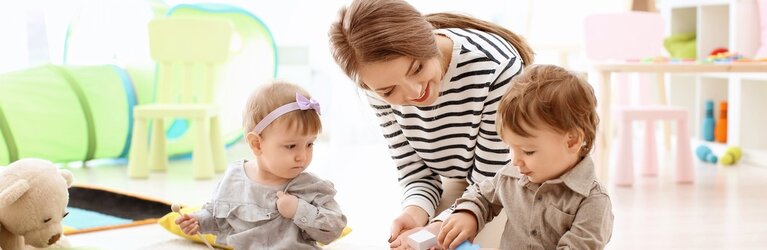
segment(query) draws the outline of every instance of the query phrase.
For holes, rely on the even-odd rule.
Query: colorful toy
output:
[[[702,145],[696,148],[696,156],[702,161],[710,163],[717,163],[718,158],[713,154],[712,150],[708,147],[704,145]]]
[[[718,47],[711,51],[709,55],[711,56],[715,56],[719,55],[723,53],[727,53],[729,52],[727,48],[722,47]]]
[[[741,159],[742,155],[742,151],[740,147],[734,146],[732,146],[727,148],[724,154],[722,155],[721,160],[721,164],[725,166],[729,166],[734,164]]]
[[[727,141],[727,101],[722,101],[720,104],[720,115],[719,119],[716,124],[715,129],[715,139],[717,142],[726,143]]]
[[[703,121],[702,136],[705,141],[714,141],[714,129],[715,125],[714,116],[714,103],[711,99],[705,102],[705,117]]]
[[[729,52],[727,48],[715,48],[709,55],[706,61],[712,63],[728,63],[736,61],[743,61],[750,60],[745,58],[744,58],[742,54],[735,53]]]

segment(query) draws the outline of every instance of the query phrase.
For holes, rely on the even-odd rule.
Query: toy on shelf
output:
[[[720,161],[722,165],[727,166],[729,166],[734,164],[742,158],[742,151],[740,147],[734,146],[732,146],[727,148],[725,152],[722,156]]]
[[[715,48],[709,55],[706,61],[713,63],[728,63],[738,61],[751,61],[750,59],[744,58],[742,54],[735,53],[729,52],[727,48]]]
[[[696,147],[696,156],[702,161],[709,163],[717,163],[718,158],[717,157],[708,146],[703,145]]]
[[[722,101],[720,104],[720,115],[719,119],[716,123],[715,130],[715,139],[717,142],[726,143],[727,141],[727,105],[727,101]]]
[[[714,141],[714,129],[715,125],[714,114],[714,103],[711,99],[705,102],[705,117],[703,121],[702,136],[705,141]]]

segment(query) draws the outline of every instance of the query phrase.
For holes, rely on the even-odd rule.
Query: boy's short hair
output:
[[[243,111],[243,128],[245,133],[254,132],[255,127],[263,118],[276,109],[281,106],[292,102],[296,102],[296,93],[299,93],[307,98],[311,98],[307,91],[296,85],[284,82],[274,82],[259,88],[252,92]],[[286,113],[282,115],[271,123],[265,130],[275,123],[279,123],[288,122],[288,127],[303,135],[313,134],[317,134],[321,132],[322,126],[320,118],[315,110],[310,109],[308,110],[297,110]]]
[[[513,78],[511,85],[500,101],[497,111],[496,128],[500,136],[504,129],[509,129],[515,133],[525,137],[532,135],[522,127],[538,128],[544,125],[560,133],[575,132],[581,135],[584,143],[580,153],[581,157],[587,155],[593,147],[598,123],[598,116],[596,112],[597,101],[593,89],[588,82],[574,73],[560,67],[552,65],[535,65],[525,68],[524,73]]]

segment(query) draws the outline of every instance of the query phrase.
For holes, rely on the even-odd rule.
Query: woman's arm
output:
[[[390,105],[374,96],[368,93],[368,100],[378,119],[384,135],[389,145],[390,153],[393,160],[397,167],[398,171],[399,182],[404,189],[404,198],[402,204],[406,212],[414,206],[420,208],[425,212],[427,216],[426,220],[416,222],[425,224],[427,220],[435,215],[435,211],[439,201],[442,190],[442,184],[438,174],[434,173],[424,162],[412,147],[407,139],[403,134],[402,129],[395,119],[393,111]],[[408,213],[413,217],[419,213]]]
[[[512,56],[510,59],[502,62],[496,70],[489,87],[487,97],[485,101],[478,134],[475,152],[475,167],[472,174],[473,182],[478,183],[482,182],[486,178],[494,176],[497,171],[508,164],[510,158],[508,146],[502,141],[497,132],[495,124],[498,106],[500,100],[510,85],[511,79],[522,71],[521,61]]]

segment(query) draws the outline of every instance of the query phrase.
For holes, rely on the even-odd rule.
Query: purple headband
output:
[[[271,112],[260,121],[256,126],[254,130],[256,134],[260,134],[265,128],[275,120],[281,116],[289,112],[296,110],[305,110],[312,109],[316,111],[319,116],[320,112],[320,104],[316,100],[312,99],[308,99],[297,92],[296,95],[296,102],[289,103],[279,107]]]

